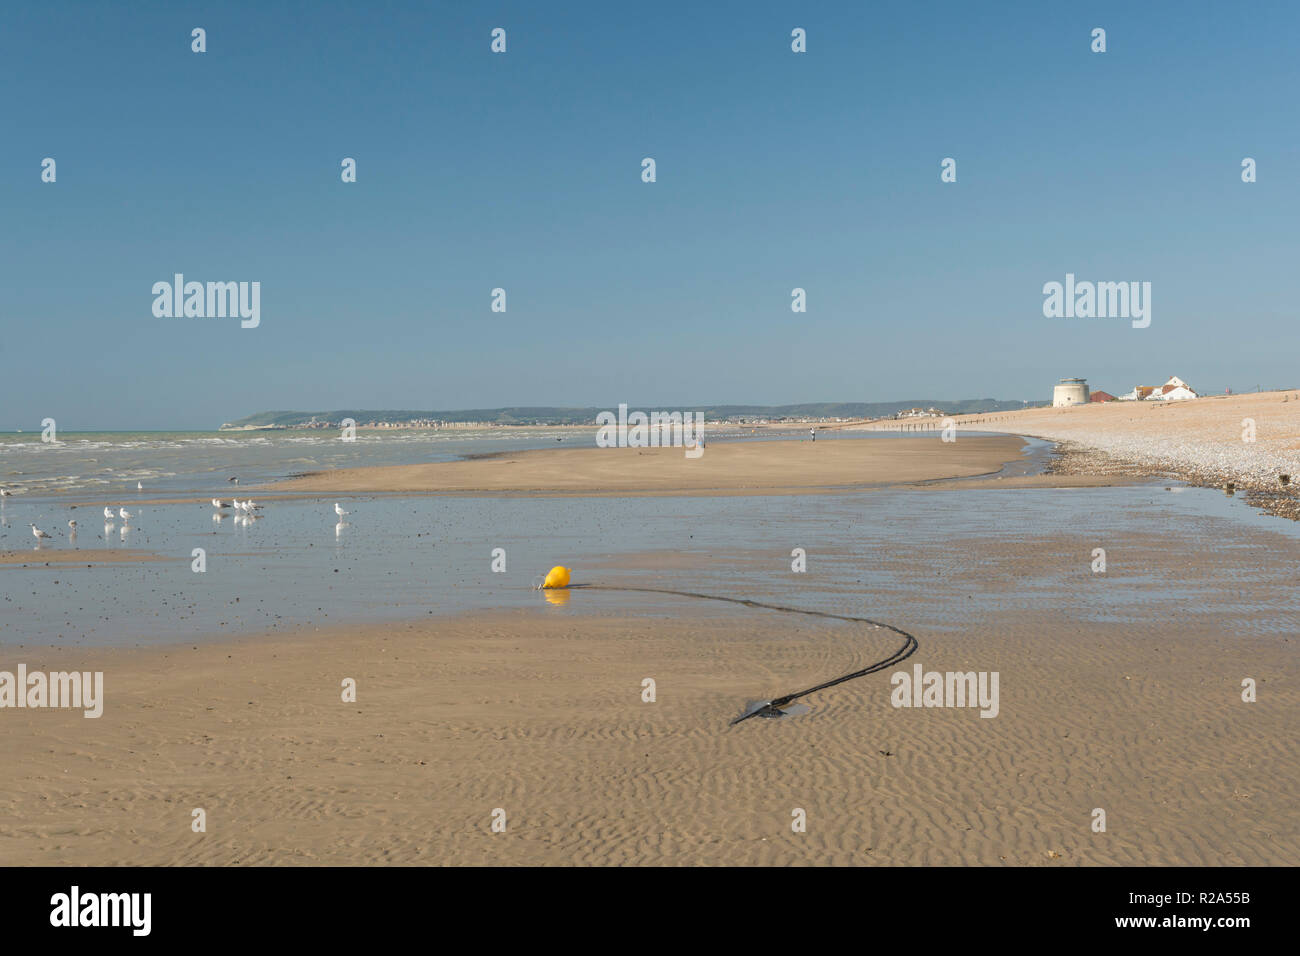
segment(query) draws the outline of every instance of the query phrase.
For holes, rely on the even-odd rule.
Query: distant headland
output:
[[[224,431],[288,429],[338,428],[347,418],[361,428],[408,428],[595,425],[598,414],[609,409],[594,407],[504,407],[500,408],[439,411],[396,410],[264,411],[219,426]],[[646,412],[687,410],[703,413],[707,421],[715,423],[758,424],[825,422],[896,417],[905,414],[970,414],[1021,409],[1038,404],[1019,400],[975,399],[947,402],[934,399],[917,399],[875,403],[813,403],[775,406],[746,405],[679,406],[674,409],[646,405]]]

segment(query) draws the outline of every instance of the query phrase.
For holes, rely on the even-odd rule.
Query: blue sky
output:
[[[1295,123],[1297,4],[1154,4],[534,3],[10,3],[0,17],[0,428],[36,429],[49,416],[62,428],[206,428],[264,409],[669,405],[987,397],[1048,399],[1057,378],[1079,375],[1114,393],[1177,374],[1202,391],[1298,385],[1295,295],[1300,127]],[[262,325],[245,331],[234,319],[154,318],[150,287],[179,271],[192,280],[262,282]],[[1125,319],[1044,319],[1042,285],[1070,272],[1084,280],[1152,282],[1152,325],[1134,330]],[[358,160],[358,183],[339,181],[343,156]],[[507,29],[508,53],[490,53],[490,30]],[[808,30],[808,53],[789,51],[794,26]],[[942,158],[957,159],[958,182],[939,182]],[[793,287],[807,289],[808,313],[789,311]],[[1240,161],[1257,159],[1258,183],[1241,183]],[[1090,52],[1090,30],[1107,29],[1107,53]],[[207,29],[207,53],[191,53],[190,30]],[[490,312],[492,288],[507,289],[508,312]],[[656,158],[658,182],[640,182],[644,156]],[[56,159],[58,182],[40,182],[40,162]]]

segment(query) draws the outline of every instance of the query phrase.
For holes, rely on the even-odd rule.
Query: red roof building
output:
[[[1107,402],[1116,400],[1116,397],[1104,391],[1099,390],[1091,392],[1090,397],[1090,402]]]

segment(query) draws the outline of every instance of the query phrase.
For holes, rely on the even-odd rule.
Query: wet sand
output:
[[[1107,475],[1075,474],[1054,472],[1046,474],[985,477],[978,477],[956,481],[949,480],[912,484],[914,488],[956,491],[975,489],[1000,489],[1004,490],[1046,488],[1089,488],[1112,487],[1136,483],[1137,476],[1122,474]]]
[[[799,494],[861,489],[884,484],[993,474],[1009,462],[1021,460],[1023,443],[1014,437],[973,437],[957,443],[943,443],[935,437],[913,439],[744,442],[709,444],[699,459],[687,459],[682,448],[588,448],[541,450],[498,455],[469,461],[335,470],[313,473],[265,487],[278,493],[484,493],[606,495],[736,495]]]
[[[518,611],[148,649],[11,649],[0,668],[104,670],[106,702],[99,720],[68,711],[4,710],[7,782],[0,794],[0,854],[12,864],[1023,864],[1295,865],[1300,862],[1300,807],[1293,795],[1300,759],[1293,718],[1300,701],[1295,635],[1274,625],[1300,545],[1279,535],[1244,530],[1239,539],[1197,548],[1194,532],[1116,547],[1108,577],[1085,572],[1089,542],[1064,533],[1026,540],[954,542],[951,548],[891,549],[875,557],[914,568],[916,584],[906,595],[861,595],[865,615],[888,600],[884,618],[917,634],[921,649],[898,669],[999,671],[999,716],[987,720],[972,709],[892,708],[888,671],[812,695],[805,715],[727,726],[748,700],[794,691],[886,657],[899,639],[856,625],[665,597],[661,616],[628,618],[590,590],[573,590],[564,606]],[[1141,588],[1142,603],[1090,616],[1124,575],[1157,575]],[[1056,610],[1029,599],[1045,575],[1076,579],[1076,594]],[[1203,587],[1204,601],[1162,600],[1167,576]],[[968,604],[968,592],[1000,599],[951,623],[954,602]],[[1147,558],[1163,546],[1179,556],[1176,568],[1153,567]],[[1258,681],[1258,703],[1240,700],[1244,677]],[[207,813],[207,833],[191,832],[192,809]],[[357,681],[357,702],[341,701],[341,681]],[[794,809],[807,811],[807,833],[790,830]],[[657,702],[642,703],[642,680],[656,680]],[[1092,832],[1093,809],[1106,810],[1107,832]],[[492,833],[492,813],[506,813],[506,833]]]
[[[39,549],[0,551],[0,566],[38,567],[70,565],[84,565],[132,562],[165,561],[180,560],[174,556],[163,555],[135,549],[65,548],[54,546],[46,546]]]

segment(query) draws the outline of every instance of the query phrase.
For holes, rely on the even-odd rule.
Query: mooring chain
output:
[[[602,585],[577,585],[584,588],[604,590],[658,593],[731,603],[743,606],[866,624],[893,632],[904,638],[904,644],[892,655],[867,667],[816,685],[812,687],[765,702],[730,721],[732,725],[755,716],[778,717],[782,715],[781,708],[800,698],[824,689],[894,666],[912,655],[920,645],[914,636],[892,625],[866,618],[841,615],[807,609],[772,604],[751,600],[662,588]]]

